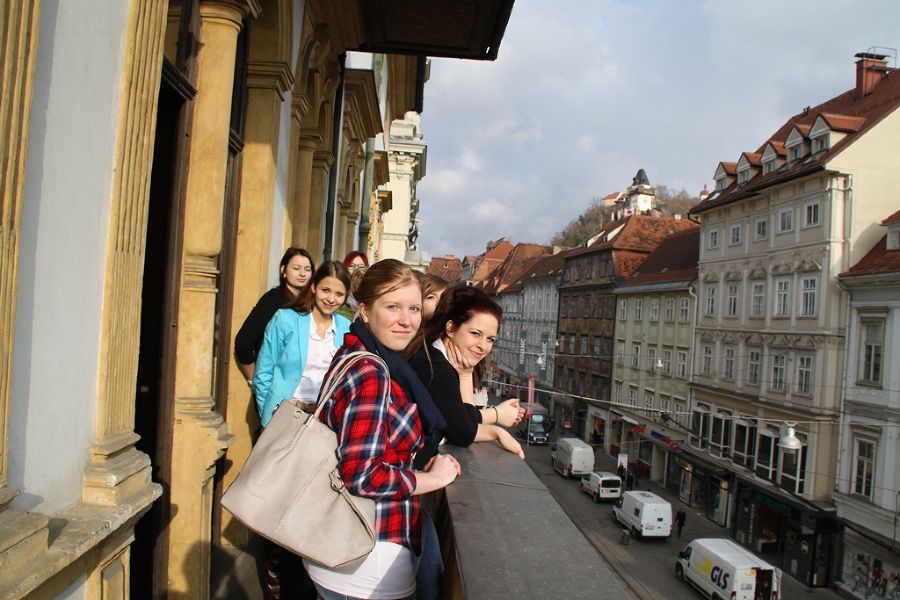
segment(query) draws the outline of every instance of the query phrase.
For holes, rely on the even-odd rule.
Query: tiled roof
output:
[[[787,181],[821,170],[830,161],[900,105],[900,70],[889,71],[868,94],[860,97],[856,87],[813,108],[807,109],[789,119],[759,147],[760,153],[768,142],[784,143],[793,128],[797,128],[805,137],[818,116],[822,115],[832,127],[846,133],[845,137],[835,143],[828,149],[788,163],[770,173],[758,174],[745,183],[734,183],[727,188],[713,193],[705,200],[692,209],[691,213],[696,214],[755,195],[768,186]]]
[[[536,262],[532,263],[516,284],[519,285],[550,279],[560,279],[565,263],[565,257],[572,251],[569,249],[550,255],[541,257]]]
[[[595,236],[595,240],[590,246],[574,250],[566,256],[575,256],[593,252],[604,249],[623,250],[632,250],[642,252],[652,251],[664,237],[672,233],[696,227],[696,223],[689,220],[639,214],[634,214],[608,224]]]
[[[426,271],[427,273],[441,278],[448,282],[455,282],[459,280],[461,269],[461,263],[460,259],[452,255],[441,257],[432,257],[430,264]]]
[[[900,222],[900,209],[882,221],[882,225],[886,225],[898,222]]]
[[[519,243],[513,249],[503,263],[495,269],[484,285],[485,291],[490,294],[496,294],[502,292],[511,285],[515,284],[536,260],[552,252],[552,248],[541,244]]]
[[[718,164],[720,165],[727,175],[732,175],[736,174],[736,162],[724,162],[724,161]]]
[[[700,232],[699,226],[694,223],[691,229],[674,233],[665,238],[657,247],[641,264],[619,287],[623,288],[670,282],[690,282],[697,278],[697,267],[699,258]]]
[[[887,250],[887,236],[883,236],[880,240],[860,261],[849,270],[839,275],[841,278],[870,275],[877,275],[900,272],[900,250]]]

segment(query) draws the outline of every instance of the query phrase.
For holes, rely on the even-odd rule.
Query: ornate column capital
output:
[[[294,83],[294,77],[289,65],[282,61],[248,61],[247,80],[248,88],[275,90],[282,101],[286,94],[292,87]]]

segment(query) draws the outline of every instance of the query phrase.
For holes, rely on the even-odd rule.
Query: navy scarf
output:
[[[391,379],[399,384],[409,401],[417,405],[426,441],[436,444],[440,442],[446,427],[446,422],[442,414],[435,404],[428,391],[415,372],[400,355],[384,346],[371,332],[367,326],[356,320],[350,325],[350,332],[360,340],[367,350],[376,354],[384,360],[389,369]]]

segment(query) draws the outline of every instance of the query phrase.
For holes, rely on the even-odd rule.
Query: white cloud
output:
[[[565,3],[533,0],[516,3],[496,62],[434,59],[426,89],[422,125],[429,156],[428,174],[418,186],[422,201],[420,247],[435,254],[450,252],[460,255],[482,252],[485,242],[505,235],[514,241],[545,242],[587,206],[591,198],[627,187],[638,168],[645,168],[652,183],[697,192],[709,181],[719,160],[736,160],[742,151],[756,149],[776,128],[805,106],[818,104],[854,85],[853,54],[874,45],[900,47],[900,5],[894,0],[728,0],[640,0],[569,0]]]

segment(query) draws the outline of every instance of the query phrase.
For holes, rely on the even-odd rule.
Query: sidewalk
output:
[[[687,515],[681,539],[686,543],[693,539],[704,537],[721,537],[732,539],[731,530],[720,526],[706,518],[704,514],[689,507],[675,495],[658,482],[642,477],[633,489],[641,489],[653,492],[671,503],[673,512],[684,509]],[[786,572],[782,573],[782,599],[787,600],[793,600],[797,598],[806,598],[818,600],[837,600],[844,598],[831,588],[809,588]],[[616,472],[616,459],[599,447],[595,449],[595,470],[604,470]]]

